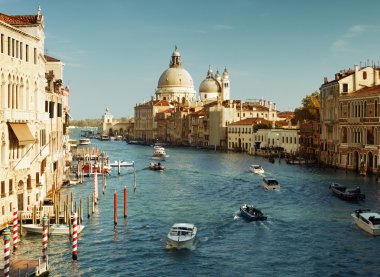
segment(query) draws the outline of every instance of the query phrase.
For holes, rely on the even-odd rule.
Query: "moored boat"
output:
[[[129,167],[133,167],[134,165],[134,161],[129,162],[127,161],[119,160],[117,161],[112,162],[114,163],[109,163],[109,165],[111,168],[115,168],[122,167],[122,168]]]
[[[80,138],[79,141],[79,145],[90,145],[91,144],[91,140],[88,138]]]
[[[278,181],[274,178],[264,177],[263,180],[263,187],[267,190],[276,190],[280,189],[280,185]]]
[[[87,163],[82,166],[83,173],[86,175],[97,173],[100,174],[109,174],[109,167],[107,166],[99,166],[101,165],[91,163],[91,165],[88,163]]]
[[[375,236],[380,235],[380,214],[375,212],[371,212],[370,210],[364,210],[358,209],[360,210],[355,210],[355,212],[351,214],[357,226],[368,233]]]
[[[49,224],[48,229],[49,235],[69,235],[70,233],[70,229],[69,225],[65,224]],[[32,234],[42,234],[43,230],[43,226],[39,224],[22,224],[22,229],[26,231],[27,233]],[[83,225],[78,225],[77,228],[77,232],[78,234],[82,232],[85,226]]]
[[[161,163],[149,163],[149,169],[154,170],[156,170],[161,171],[165,169],[165,166],[161,165]]]
[[[361,192],[360,188],[358,187],[354,189],[348,189],[347,187],[337,183],[332,183],[329,187],[334,195],[344,200],[351,201],[365,200],[365,195],[362,193]]]
[[[240,215],[245,219],[248,221],[257,221],[266,220],[267,218],[268,217],[264,216],[262,212],[258,209],[251,205],[245,204],[244,205],[240,207]]]
[[[197,232],[197,228],[194,224],[190,223],[175,223],[171,228],[167,236],[169,240],[168,242],[168,246],[174,248],[180,249],[183,248],[187,248],[191,247],[194,243],[196,236]]]
[[[264,172],[264,170],[262,166],[254,164],[253,164],[251,165],[250,166],[250,171],[257,174],[263,174]]]

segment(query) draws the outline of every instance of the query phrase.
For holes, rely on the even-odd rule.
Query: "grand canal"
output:
[[[129,145],[122,141],[108,142],[93,140],[91,144],[107,152],[111,160],[135,160],[137,191],[133,192],[134,174],[129,170],[122,170],[120,176],[115,170],[107,180],[107,188],[104,194],[99,193],[99,203],[94,214],[88,220],[84,209],[85,231],[79,236],[78,249],[78,261],[72,261],[70,238],[50,237],[48,250],[51,276],[271,276],[380,276],[380,239],[367,235],[355,226],[350,215],[356,208],[368,208],[380,211],[380,186],[372,176],[360,177],[351,172],[347,173],[343,170],[287,165],[284,161],[273,164],[262,158],[238,153],[224,153],[186,148],[167,148],[168,159],[164,163],[168,170],[157,172],[148,170],[147,165],[151,160],[152,148],[147,146]],[[198,228],[198,238],[194,249],[177,251],[165,249],[167,232],[172,224],[178,222],[194,222]],[[352,186],[360,186],[367,197],[365,201],[358,203],[348,203],[332,196],[328,186],[333,181]],[[269,216],[268,221],[248,223],[237,216],[240,204],[253,203]],[[282,186],[280,191],[265,191],[261,185],[262,177],[248,172],[249,165],[254,163],[261,164],[266,171],[265,175],[277,177]],[[41,255],[41,238],[33,236],[23,236],[18,256],[24,258],[35,258]],[[62,195],[73,192],[75,199],[86,199],[93,189],[93,178],[87,178],[84,184],[62,190]],[[119,195],[119,218],[116,230],[113,223],[113,195],[116,190]],[[124,185],[128,187],[128,219],[124,220],[122,213],[122,198]]]

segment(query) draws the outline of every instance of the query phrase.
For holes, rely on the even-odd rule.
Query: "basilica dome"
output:
[[[199,92],[202,93],[221,92],[221,88],[219,83],[213,78],[206,78],[206,79],[202,81],[199,88]]]
[[[159,79],[157,88],[172,87],[174,86],[179,87],[193,87],[193,82],[192,78],[188,72],[184,69],[181,67],[170,67],[164,71]]]

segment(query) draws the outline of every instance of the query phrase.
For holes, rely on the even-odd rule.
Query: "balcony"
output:
[[[4,115],[5,119],[13,122],[16,121],[30,121],[34,119],[34,112],[28,111],[23,111],[6,109],[5,111],[4,109]]]

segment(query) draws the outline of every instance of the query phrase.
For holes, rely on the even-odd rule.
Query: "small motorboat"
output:
[[[345,186],[341,185],[337,183],[332,183],[329,187],[334,195],[344,200],[351,201],[365,200],[365,195],[361,193],[360,188],[358,187],[354,189],[349,189]]]
[[[90,145],[91,144],[91,140],[88,138],[80,138],[79,141],[79,145]]]
[[[168,246],[172,248],[176,248],[178,249],[191,247],[194,243],[196,236],[197,232],[197,228],[194,224],[188,223],[175,223],[171,228],[167,236],[169,240],[168,242]]]
[[[351,214],[351,215],[354,219],[355,222],[358,227],[367,232],[370,234],[375,236],[380,235],[380,214],[378,213],[372,212],[368,209],[364,210],[359,209],[354,211],[356,212]]]
[[[157,170],[161,171],[165,169],[165,166],[161,165],[161,163],[149,163],[149,169],[153,170]]]
[[[248,221],[260,221],[268,219],[266,218],[268,217],[264,216],[262,212],[258,209],[251,205],[246,204],[240,207],[240,215],[245,219]]]
[[[112,168],[116,168],[120,167],[122,168],[129,167],[134,167],[134,161],[129,162],[127,161],[120,160],[116,161],[112,162],[114,163],[109,163],[109,166]]]
[[[262,166],[254,164],[253,164],[251,165],[250,166],[250,171],[257,174],[263,174],[264,172],[264,170]]]
[[[48,231],[49,235],[69,235],[70,231],[70,229],[69,225],[65,224],[50,224],[48,227]],[[22,224],[22,229],[26,231],[27,233],[32,234],[42,234],[43,230],[43,226],[40,224]],[[77,228],[77,234],[81,233],[83,230],[85,226],[83,225],[78,225]]]
[[[264,177],[263,180],[263,187],[267,190],[278,190],[280,189],[280,185],[278,181],[274,178]]]
[[[155,160],[165,160],[165,159],[167,156],[165,150],[165,148],[160,146],[154,146],[153,148],[153,152],[152,159]]]

